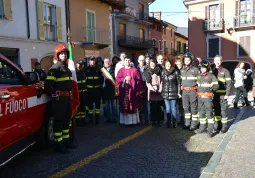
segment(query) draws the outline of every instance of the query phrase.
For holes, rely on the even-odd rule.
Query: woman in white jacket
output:
[[[246,106],[249,106],[250,105],[247,98],[247,92],[245,88],[244,87],[244,79],[248,78],[247,77],[245,72],[244,67],[245,64],[243,62],[239,62],[235,70],[234,69],[234,73],[235,79],[234,77],[235,82],[234,86],[237,90],[237,91],[234,104],[234,108],[237,108],[237,104],[240,97],[241,92],[243,94]]]

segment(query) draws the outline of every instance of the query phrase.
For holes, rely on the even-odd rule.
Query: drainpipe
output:
[[[30,39],[30,27],[29,14],[28,0],[25,1],[26,10],[26,14],[27,28],[27,38]]]
[[[116,18],[115,13],[116,12],[112,11],[112,37],[113,41],[112,39],[113,45],[113,54],[116,54],[116,28],[115,30],[116,24]]]

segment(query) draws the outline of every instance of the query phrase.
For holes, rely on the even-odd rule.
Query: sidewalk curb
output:
[[[226,148],[226,147],[234,134],[240,123],[239,121],[240,121],[244,113],[245,113],[246,107],[243,107],[238,114],[236,118],[226,134],[223,138],[221,142],[218,147],[214,153],[206,166],[203,170],[199,178],[209,178],[214,174],[215,170],[217,167],[219,163]]]

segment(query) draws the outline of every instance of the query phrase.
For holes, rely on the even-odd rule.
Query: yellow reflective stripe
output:
[[[88,105],[87,107],[86,105],[85,110],[89,110]]]
[[[208,119],[208,123],[214,123],[214,119]]]
[[[62,81],[73,80],[72,77],[60,77],[62,78],[57,78],[56,81],[58,82]]]
[[[62,136],[62,132],[56,132],[55,131],[54,136],[60,137],[58,136]]]
[[[202,118],[200,119],[199,120],[200,124],[206,124],[206,118]]]
[[[218,78],[218,81],[222,82],[226,82],[226,79],[224,78]]]
[[[229,123],[227,122],[231,120],[227,120],[229,119],[226,117],[224,118],[222,118],[222,123]]]
[[[230,81],[232,79],[230,78],[226,78],[226,81]]]
[[[56,78],[57,77],[52,76],[47,76],[46,80],[54,80],[55,82]]]
[[[87,81],[85,80],[78,80],[77,83],[85,83]]]
[[[187,77],[187,80],[196,80],[198,78],[196,77]]]
[[[216,90],[216,93],[226,93],[226,90]]]
[[[64,139],[61,137],[57,139],[55,137],[54,141],[56,142],[60,142]]]
[[[95,86],[87,85],[87,88],[99,88],[101,86],[99,85]]]
[[[69,133],[69,129],[65,129],[67,130],[62,130],[62,133]]]
[[[198,86],[205,87],[211,87],[213,85],[211,84],[202,84]]]
[[[86,92],[88,90],[85,89],[83,90],[79,90],[79,92]]]
[[[210,84],[214,85],[218,85],[218,82],[213,82]]]
[[[99,79],[99,77],[98,76],[95,76],[91,77],[87,77],[87,79]]]
[[[215,120],[217,121],[221,121],[221,116],[215,116]]]
[[[62,137],[65,139],[69,138],[69,135],[63,135]]]

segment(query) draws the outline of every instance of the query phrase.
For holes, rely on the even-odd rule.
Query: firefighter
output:
[[[89,119],[90,119],[89,123],[92,123],[93,121],[93,104],[95,104],[95,124],[99,124],[100,122],[100,106],[102,89],[103,77],[100,69],[96,64],[96,59],[95,57],[91,57],[90,59],[89,57],[89,66],[86,68],[85,73],[85,74],[87,78],[86,82],[87,94],[88,105],[89,113]]]
[[[75,116],[78,125],[83,124],[85,124],[86,126],[85,115],[85,109],[86,91],[87,91],[86,86],[86,76],[84,70],[84,62],[81,60],[79,60],[76,65],[76,73],[78,85],[80,100],[80,105],[78,111]]]
[[[198,76],[198,82],[197,80],[198,86],[197,93],[198,99],[199,111],[200,125],[198,130],[196,130],[196,133],[200,133],[207,131],[208,136],[211,137],[213,136],[214,123],[213,108],[213,91],[217,90],[219,87],[217,78],[211,73],[209,72],[210,70],[210,65],[208,61],[207,60],[203,60],[201,61],[200,70],[200,76]]]
[[[194,57],[193,56],[190,52],[184,54],[184,65],[185,65],[181,71],[181,79],[182,99],[185,116],[185,118],[184,129],[188,129],[193,130],[197,129],[198,123],[198,118],[197,99],[196,93],[197,91],[197,76],[199,75],[199,71],[197,67],[193,66],[192,63]],[[192,122],[191,120],[192,117]]]
[[[54,118],[54,123],[53,127],[54,135],[54,140],[56,144],[56,151],[62,153],[67,153],[70,151],[67,149],[73,149],[77,147],[70,141],[69,129],[72,110],[71,100],[72,88],[72,73],[68,67],[69,51],[64,45],[60,44],[55,49],[55,58],[57,62],[54,64],[48,72],[46,80],[44,85],[45,93],[51,96],[52,104],[52,110]]]
[[[217,55],[214,59],[215,68],[213,70],[213,74],[218,78],[219,88],[219,89],[214,92],[214,97],[213,101],[214,103],[215,121],[215,129],[222,132],[223,133],[227,132],[228,124],[228,102],[227,100],[230,94],[231,88],[231,78],[230,73],[227,69],[222,67],[222,57]]]

